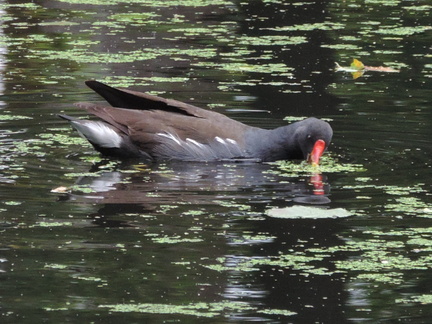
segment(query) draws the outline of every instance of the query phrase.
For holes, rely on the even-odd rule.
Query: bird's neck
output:
[[[272,130],[268,130],[255,128],[246,133],[246,150],[250,155],[259,157],[263,161],[272,161],[288,159],[303,159],[303,154],[295,138],[295,128],[288,126],[283,126]]]

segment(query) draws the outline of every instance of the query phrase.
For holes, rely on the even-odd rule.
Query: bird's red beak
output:
[[[319,165],[319,161],[324,152],[326,145],[325,141],[320,139],[316,141],[310,154],[308,160],[313,166],[317,166]]]

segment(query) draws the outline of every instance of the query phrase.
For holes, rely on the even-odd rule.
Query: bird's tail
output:
[[[89,141],[96,148],[103,148],[107,149],[112,148],[121,148],[122,138],[116,130],[110,125],[102,121],[97,121],[83,120],[79,119],[63,114],[59,114],[58,116],[70,122],[71,126],[76,129],[81,136],[85,139]]]

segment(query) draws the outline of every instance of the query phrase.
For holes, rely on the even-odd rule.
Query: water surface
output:
[[[431,91],[431,5],[426,1],[307,1],[303,2],[203,0],[187,1],[117,1],[57,0],[53,1],[0,1],[0,151],[0,223],[2,235],[0,266],[2,285],[0,302],[2,323],[116,322],[121,323],[201,322],[342,323],[428,322],[432,314],[430,281],[432,261],[430,136],[432,132]],[[83,84],[89,79],[156,94],[212,109],[254,126],[273,128],[306,116],[329,119],[335,133],[324,168],[317,172],[296,163],[287,165],[248,163],[190,163],[170,162],[150,165],[140,161],[122,161],[103,159],[55,114],[83,115],[72,103],[101,100]],[[367,72],[355,80],[350,72],[335,72],[335,62],[347,67],[355,57],[366,65],[391,67],[399,73]],[[268,217],[269,210],[286,210],[283,218]],[[317,178],[324,195],[316,195]],[[300,206],[308,213],[291,215]],[[341,209],[352,216],[339,218]]]

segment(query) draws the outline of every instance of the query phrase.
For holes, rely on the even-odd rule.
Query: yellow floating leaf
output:
[[[350,66],[352,68],[358,70],[363,70],[365,68],[363,63],[357,59],[353,59],[353,61]]]
[[[358,71],[356,72],[352,72],[352,76],[354,80],[360,77],[364,74],[364,71]]]

